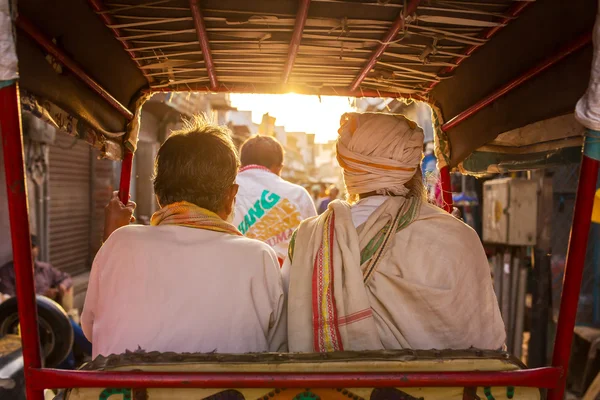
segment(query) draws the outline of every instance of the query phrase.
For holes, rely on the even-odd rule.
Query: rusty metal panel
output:
[[[49,211],[50,215],[49,232],[49,246],[50,262],[56,267],[73,275],[86,270],[89,266],[90,206],[89,198],[90,192],[90,147],[87,143],[58,132],[55,143],[50,147],[49,166],[50,180],[49,189]]]

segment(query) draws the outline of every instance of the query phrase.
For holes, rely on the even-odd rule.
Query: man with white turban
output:
[[[288,287],[288,342],[290,352],[324,352],[345,350],[478,348],[499,350],[505,342],[505,330],[493,289],[488,262],[477,234],[461,221],[433,205],[427,203],[419,165],[422,158],[423,130],[402,115],[350,113],[343,116],[337,144],[337,157],[342,168],[350,202],[333,201],[325,213],[302,222],[290,244],[289,256],[283,267],[284,287]]]

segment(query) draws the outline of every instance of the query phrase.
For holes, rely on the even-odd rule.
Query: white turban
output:
[[[422,154],[424,137],[423,130],[414,122],[401,115],[370,113],[346,113],[342,118],[337,145],[337,159],[343,169],[344,179],[348,193],[354,195],[375,192],[379,194],[396,195],[405,196],[409,191],[405,185],[415,174],[422,159]]]

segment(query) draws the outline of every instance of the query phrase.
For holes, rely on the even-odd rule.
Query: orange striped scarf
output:
[[[236,227],[224,220],[213,212],[190,203],[185,201],[170,204],[162,208],[151,216],[151,226],[166,225],[174,225],[207,230],[232,234],[234,235],[243,236]]]

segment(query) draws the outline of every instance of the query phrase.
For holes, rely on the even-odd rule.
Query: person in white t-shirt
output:
[[[263,241],[271,246],[276,252],[280,262],[282,264],[287,255],[289,240],[295,230],[303,220],[316,215],[315,205],[309,193],[302,187],[284,180],[280,176],[283,167],[284,155],[283,146],[274,137],[258,135],[250,138],[242,145],[240,157],[241,167],[236,181],[239,186],[236,202],[234,224],[245,236]]]

